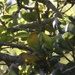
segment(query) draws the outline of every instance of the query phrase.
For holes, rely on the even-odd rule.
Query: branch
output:
[[[9,66],[13,63],[18,63],[20,66],[24,61],[18,56],[13,56],[8,54],[2,53],[0,53],[0,61],[4,61],[5,62],[7,66]]]
[[[34,22],[28,24],[24,24],[17,26],[13,28],[9,28],[7,29],[14,32],[20,30],[24,30],[28,28],[32,28],[37,27],[39,26],[39,22],[38,21],[34,21]],[[48,18],[50,19],[46,19],[40,22],[43,24],[41,25],[52,24],[53,18]]]
[[[63,74],[71,72],[74,68],[75,71],[75,66],[73,66],[69,68],[64,71],[63,70]]]
[[[24,45],[13,44],[8,42],[0,42],[0,46],[9,46],[13,48],[17,48],[22,49],[32,52],[34,51],[30,48]]]
[[[55,14],[56,12],[57,16],[58,17],[62,18],[62,16],[58,10],[50,1],[51,0],[37,0],[47,6],[49,8],[53,10]]]
[[[35,4],[37,15],[39,24],[40,30],[40,31],[44,31],[44,28],[41,22],[40,14],[39,11],[38,4],[38,0],[36,0],[36,4]]]

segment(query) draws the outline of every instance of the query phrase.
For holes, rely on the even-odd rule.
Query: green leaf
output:
[[[39,46],[42,46],[43,42],[43,40],[42,33],[39,33],[38,36],[38,42]]]
[[[51,32],[55,32],[56,28],[55,30],[51,25],[53,24],[49,23],[51,24],[47,24],[45,27],[47,31]]]
[[[69,32],[67,32],[63,34],[62,37],[64,39],[70,39],[75,35]]]
[[[43,42],[45,46],[49,49],[53,49],[52,39],[47,35],[46,34],[42,32]]]
[[[12,36],[7,32],[0,34],[0,41],[5,42],[12,40]]]
[[[4,20],[9,20],[13,19],[12,16],[13,15],[3,15],[2,18]]]
[[[7,37],[5,34],[1,34],[3,35],[0,35],[0,41],[5,42]]]
[[[18,75],[12,70],[11,69],[7,75]]]
[[[56,45],[55,48],[55,52],[58,54],[62,54],[63,52],[63,48],[60,47]]]
[[[75,25],[75,18],[71,17],[73,16],[68,16],[69,19],[72,23],[73,24]]]
[[[20,32],[15,35],[15,36],[19,38],[21,38],[22,41],[28,40],[27,39],[29,35],[28,33],[24,32]]]
[[[54,36],[52,39],[52,43],[53,45],[55,41],[56,43],[56,40],[60,37],[58,36]]]
[[[0,10],[3,6],[3,3],[1,1],[0,4]]]
[[[5,29],[1,24],[0,27],[0,33],[2,33]]]
[[[31,22],[32,21],[36,21],[36,12],[35,11],[33,12],[26,12],[22,14],[21,14],[24,20],[25,19],[27,21]]]
[[[23,4],[28,4],[29,2],[29,0],[21,0],[25,3]]]
[[[18,8],[16,4],[13,4],[15,5],[10,5],[12,6],[8,7],[6,11],[10,14],[11,14],[16,11],[17,11]]]
[[[64,51],[65,49],[65,52],[72,50],[72,48],[70,44],[70,40],[69,39],[65,39],[61,38],[58,40],[58,43],[59,47],[63,49]]]

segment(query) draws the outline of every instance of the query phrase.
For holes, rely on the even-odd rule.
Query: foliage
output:
[[[43,75],[51,75],[49,74],[56,75],[74,75],[75,67],[75,17],[74,19],[75,13],[74,15],[75,11],[73,9],[69,9],[67,12],[65,8],[69,8],[69,3],[73,5],[75,4],[75,1],[73,0],[66,0],[66,5],[64,1],[60,0],[54,0],[52,5],[52,0],[51,1],[47,0],[15,0],[15,3],[12,3],[12,0],[6,1],[8,0],[0,0],[0,53],[9,54],[9,58],[0,58],[0,60],[2,65],[0,67],[0,74],[5,75],[38,75],[36,74]],[[10,55],[17,56],[18,59],[19,57],[19,62],[18,60],[14,61],[16,58],[15,59]],[[12,57],[13,61],[11,59]],[[71,10],[72,10],[72,12],[70,11]],[[5,71],[6,69],[6,73]],[[7,61],[9,62],[6,62]]]

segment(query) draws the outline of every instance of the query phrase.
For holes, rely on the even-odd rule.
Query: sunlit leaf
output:
[[[15,12],[17,9],[17,5],[15,4],[13,5],[12,5],[5,10],[10,14],[12,14],[14,10]]]
[[[0,10],[3,6],[3,3],[1,1],[0,4]]]
[[[67,32],[63,34],[62,37],[64,39],[70,39],[75,35],[69,32]]]
[[[28,38],[29,34],[25,32],[19,32],[14,36],[21,38],[22,42],[23,41],[27,40],[27,36]]]
[[[0,0],[1,2],[5,3],[7,1],[5,0]]]

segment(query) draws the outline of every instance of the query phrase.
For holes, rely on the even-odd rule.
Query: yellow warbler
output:
[[[35,65],[38,60],[39,60],[38,56],[28,53],[21,53],[19,56],[26,62],[27,62],[32,65]]]
[[[27,40],[27,42],[30,47],[35,49],[38,43],[38,33],[36,32],[32,32],[29,36]]]

